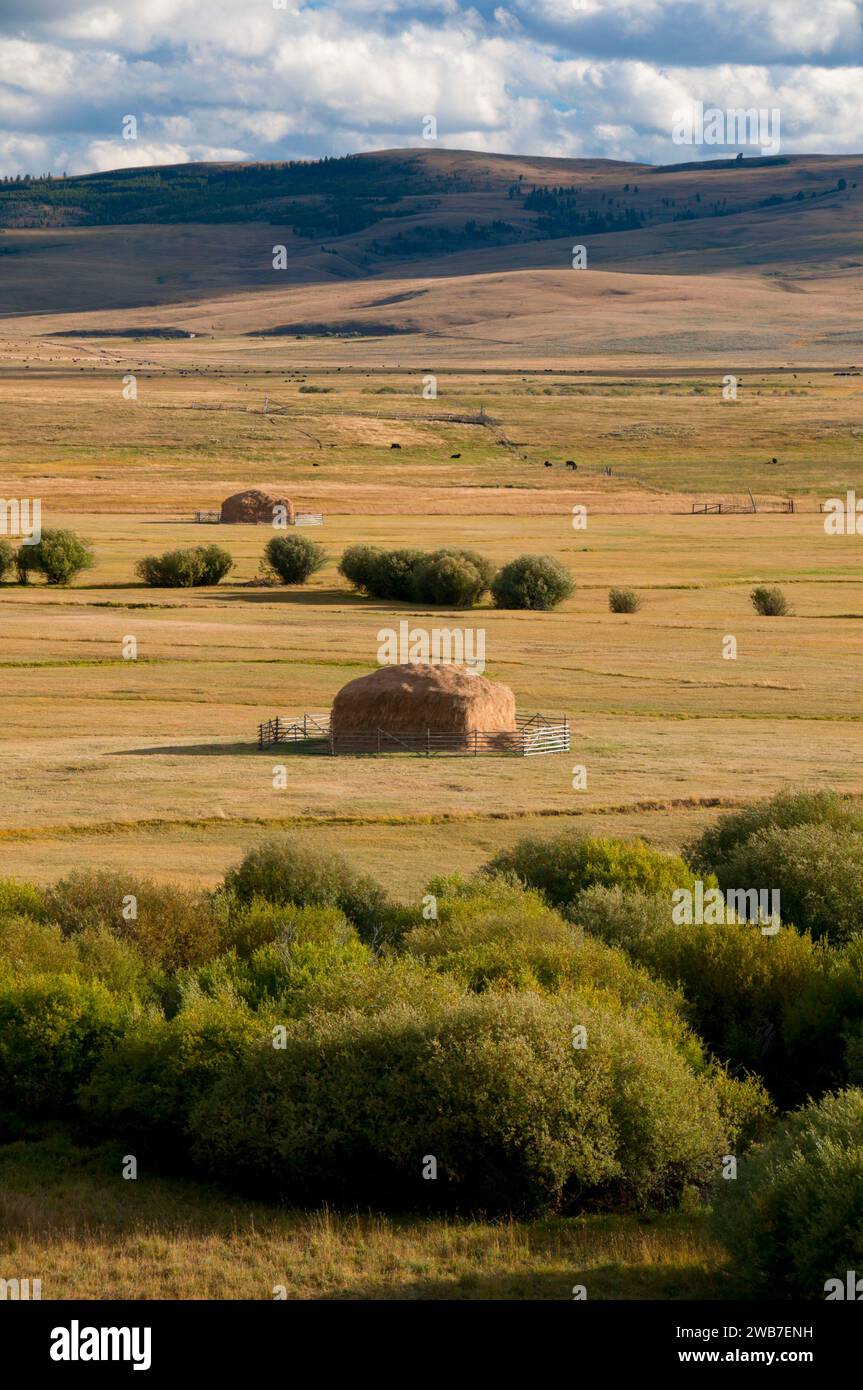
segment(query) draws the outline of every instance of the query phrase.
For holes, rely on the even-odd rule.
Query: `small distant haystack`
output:
[[[277,507],[284,507],[284,519],[289,526],[295,524],[295,509],[293,503],[284,498],[274,496],[258,489],[247,489],[231,496],[221,503],[220,518],[221,523],[248,524],[273,523]]]
[[[516,733],[515,695],[507,686],[490,681],[458,665],[402,664],[383,666],[369,675],[355,679],[342,688],[334,698],[331,714],[331,730],[335,739],[348,734],[378,730],[393,734],[420,733],[467,735],[475,731],[504,735]]]

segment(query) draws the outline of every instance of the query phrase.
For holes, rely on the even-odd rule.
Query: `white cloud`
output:
[[[0,175],[56,166],[60,158],[77,171],[210,158],[294,158],[419,142],[423,116],[437,116],[441,145],[548,154],[578,154],[665,161],[683,157],[671,140],[673,112],[692,100],[720,106],[780,106],[784,150],[848,151],[859,144],[863,107],[861,8],[849,0],[768,0],[757,6],[745,0],[518,0],[328,0],[288,0],[284,11],[266,0],[62,0],[4,0],[4,25],[11,36],[0,48]],[[121,120],[128,113],[139,117],[139,142],[120,141]]]

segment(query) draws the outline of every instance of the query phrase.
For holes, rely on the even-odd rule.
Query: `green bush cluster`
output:
[[[803,825],[826,825],[836,829],[863,833],[863,810],[849,799],[829,790],[782,792],[769,799],[763,799],[722,815],[685,849],[685,856],[696,871],[722,874],[724,862],[756,832],[774,829],[791,829]]]
[[[408,549],[387,551],[368,545],[355,545],[344,551],[338,570],[355,589],[377,598],[458,608],[475,606],[490,589],[497,607],[550,609],[574,591],[574,585],[567,571],[554,560],[543,556],[522,556],[496,573],[491,561],[470,549],[447,548],[431,553]]]
[[[218,949],[219,931],[213,907],[206,895],[145,879],[134,879],[118,872],[85,870],[74,872],[48,889],[44,895],[47,913],[66,936],[74,936],[88,928],[104,928],[122,941],[133,943],[151,963],[168,972],[208,959]]]
[[[616,1208],[674,1204],[688,1188],[706,1188],[726,1147],[767,1110],[756,1084],[731,1080],[707,1054],[685,1020],[683,999],[614,947],[585,939],[538,894],[501,879],[443,880],[428,886],[440,913],[428,922],[417,904],[392,904],[380,886],[339,857],[312,852],[282,837],[253,848],[210,895],[112,873],[77,872],[41,893],[16,883],[0,883],[0,1016],[8,1080],[0,1104],[25,1111],[75,1111],[80,1126],[141,1137],[166,1162],[182,1161],[271,1195],[526,1211],[589,1204]],[[430,1154],[440,1166],[437,1184],[423,1184],[422,1166]],[[573,1047],[573,1029],[586,1029],[587,1047]]]
[[[596,885],[653,893],[667,892],[669,896],[677,888],[694,888],[695,874],[680,857],[655,850],[640,840],[626,841],[578,836],[566,832],[542,839],[522,839],[512,849],[500,852],[487,866],[489,872],[512,875],[528,886],[540,890],[551,904],[557,907],[567,907],[587,888]]]
[[[28,584],[33,573],[41,574],[49,585],[66,585],[78,574],[92,567],[94,563],[93,552],[88,544],[70,529],[42,530],[40,541],[35,544],[21,545],[14,556],[18,580],[22,584]],[[8,548],[0,558],[0,577],[8,564]]]
[[[624,952],[582,933],[548,905],[540,893],[520,888],[505,880],[492,878],[454,885],[444,880],[433,880],[428,888],[436,897],[437,919],[413,926],[403,938],[406,951],[432,969],[453,975],[465,989],[475,991],[534,990],[545,993],[559,993],[570,989],[607,991],[627,1005],[650,1003],[659,1013],[674,1014],[681,1010],[682,998],[633,963]]]
[[[471,607],[488,591],[495,569],[486,558],[471,550],[447,548],[430,553],[414,549],[387,551],[369,545],[354,545],[345,551],[339,564],[339,572],[358,590],[380,599],[443,605],[449,607]]]
[[[275,576],[285,585],[302,585],[314,574],[324,567],[327,561],[327,553],[322,545],[304,536],[274,536],[266,546],[262,566],[265,572]]]
[[[366,938],[375,939],[386,926],[388,902],[384,890],[369,876],[357,873],[343,857],[337,854],[323,855],[296,845],[287,836],[273,838],[250,850],[239,866],[227,873],[225,880],[226,888],[245,904],[259,898],[275,904],[338,907]]]
[[[847,799],[829,791],[784,793],[724,816],[686,850],[689,861],[697,871],[714,870],[722,889],[757,885],[779,890],[783,918],[816,937],[840,943],[856,935],[863,927],[863,811]]]
[[[135,572],[147,585],[157,587],[194,587],[216,585],[234,568],[234,561],[227,551],[215,544],[168,551],[159,556],[144,557],[136,563]]]
[[[569,573],[559,562],[548,556],[526,554],[519,557],[504,566],[497,574],[492,584],[492,596],[496,607],[506,609],[527,609],[543,611],[550,611],[575,592],[575,585]]]
[[[821,979],[826,954],[807,936],[785,927],[774,937],[765,936],[756,924],[737,922],[721,924],[674,924],[668,893],[652,894],[595,886],[582,894],[569,910],[576,923],[587,933],[624,950],[651,974],[683,992],[694,1028],[710,1049],[736,1069],[744,1068],[763,1077],[779,1100],[787,1102],[798,1097],[805,1077],[812,1078],[815,1061],[826,1061],[822,1051],[798,1058],[790,1043],[789,1019],[805,992]]]
[[[818,1300],[837,1296],[836,1281],[845,1292],[849,1270],[859,1279],[863,1266],[863,1089],[848,1089],[806,1106],[789,1117],[770,1138],[741,1159],[736,1180],[718,1184],[714,1230],[730,1253],[732,1273],[741,1289],[761,1297]]]
[[[674,1204],[688,1186],[708,1185],[728,1137],[716,1095],[708,1083],[696,1077],[672,1046],[645,1032],[621,1012],[582,1002],[575,995],[551,1001],[533,993],[465,997],[434,1012],[401,1006],[370,1016],[356,1010],[312,1015],[289,1025],[284,1050],[263,1041],[224,1074],[191,1113],[191,1150],[202,1165],[264,1193],[291,1201],[335,1200],[388,1206],[419,1201],[497,1211],[535,1212],[571,1203],[639,1207]],[[578,1050],[570,1045],[574,1026],[586,1028],[588,1047]],[[421,1173],[430,1157],[437,1163],[437,1182],[423,1184]]]
[[[35,973],[17,977],[0,977],[0,1106],[38,1114],[63,1112],[73,1106],[80,1086],[87,1080],[100,1059],[110,1052],[124,1032],[129,1013],[128,1005],[98,980],[83,980],[74,975],[59,973]]]
[[[566,834],[518,842],[473,878],[440,875],[412,902],[394,903],[379,884],[344,859],[277,836],[251,849],[213,892],[203,893],[110,872],[78,872],[45,889],[0,880],[0,1112],[18,1117],[72,1116],[82,1136],[117,1136],[146,1146],[152,1162],[184,1167],[280,1201],[501,1212],[652,1210],[714,1195],[718,1231],[730,1250],[733,1272],[762,1292],[822,1297],[824,1281],[854,1267],[863,1215],[860,1085],[863,1080],[863,934],[807,931],[787,921],[775,936],[746,921],[680,926],[671,912],[673,892],[771,858],[790,887],[812,869],[804,851],[854,854],[862,837],[856,810],[838,797],[786,796],[724,817],[681,857],[634,842]],[[728,1154],[739,1160],[737,1184],[719,1177]],[[806,1109],[777,1124],[775,1113],[813,1097]],[[838,901],[849,923],[855,910],[851,896]],[[786,868],[777,835],[795,852]]]

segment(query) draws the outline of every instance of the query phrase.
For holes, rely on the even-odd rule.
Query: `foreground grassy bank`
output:
[[[140,1172],[136,1182],[121,1179],[122,1153],[115,1145],[80,1148],[65,1128],[57,1125],[34,1137],[0,1145],[0,1276],[42,1278],[42,1299],[273,1299],[276,1286],[283,1286],[286,1298],[571,1300],[573,1285],[584,1284],[588,1299],[715,1299],[729,1295],[723,1252],[707,1234],[705,1214],[668,1213],[649,1217],[606,1215],[519,1222],[277,1209],[204,1184]]]

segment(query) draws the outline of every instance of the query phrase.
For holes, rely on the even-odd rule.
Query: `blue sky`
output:
[[[423,117],[436,116],[439,145],[511,153],[620,158],[659,162],[693,158],[693,150],[671,142],[674,114],[697,100],[707,106],[776,108],[781,112],[782,152],[859,152],[863,143],[863,0],[533,0],[464,4],[456,0],[311,0],[207,0],[0,0],[0,174],[70,172],[205,159],[287,159],[422,144]],[[138,139],[122,139],[123,118],[136,116]]]

